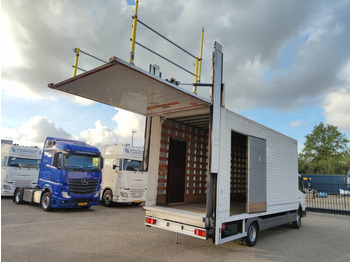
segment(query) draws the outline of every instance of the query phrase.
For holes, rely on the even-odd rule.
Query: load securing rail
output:
[[[194,77],[193,89],[193,93],[197,94],[197,86],[212,86],[208,84],[200,84],[201,78],[202,58],[203,48],[204,28],[202,28],[201,34],[201,38],[200,53],[199,57],[192,54],[168,38],[158,32],[140,20],[137,15],[138,11],[138,6],[139,0],[135,0],[135,13],[132,17],[133,19],[132,34],[131,38],[130,63],[134,65],[135,53],[135,46],[136,44],[141,47],[154,54],[175,66],[190,74]],[[137,23],[139,23],[147,29],[159,36],[173,45],[188,55],[195,59],[195,66],[194,73],[180,65],[174,62],[162,55],[140,43],[136,41],[136,33]],[[85,72],[87,71],[78,67],[78,62],[80,54],[81,53],[91,57],[101,62],[106,64],[108,62],[81,50],[80,48],[74,48],[73,50],[76,54],[74,63],[73,68],[74,68],[73,73],[74,78],[77,74],[77,70]],[[188,85],[187,83],[182,85]]]
[[[198,57],[192,54],[172,41],[149,26],[140,20],[137,15],[138,11],[138,6],[139,0],[135,0],[135,15],[131,17],[133,18],[133,22],[131,42],[130,59],[130,63],[134,64],[135,54],[135,46],[136,44],[141,47],[154,54],[183,70],[188,73],[194,76],[194,87],[193,92],[197,95],[197,87],[196,83],[200,83],[201,72],[202,62],[203,40],[204,36],[204,28],[202,28],[201,35],[200,57]],[[173,45],[182,51],[189,55],[195,59],[195,68],[194,73],[183,67],[174,62],[160,54],[154,51],[142,44],[136,41],[136,33],[137,23],[139,23],[148,29]]]
[[[83,69],[78,67],[78,65],[77,67],[78,63],[79,57],[81,52],[82,53],[95,59],[100,61],[101,62],[106,63],[104,64],[108,63],[108,62],[101,59],[88,53],[83,51],[79,48],[74,48],[73,51],[74,52],[76,53],[75,60],[73,67],[74,69],[73,73],[73,77],[75,77],[77,72],[77,68],[78,69],[84,72],[86,72],[87,71]]]

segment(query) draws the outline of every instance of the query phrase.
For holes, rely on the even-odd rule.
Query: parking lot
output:
[[[166,261],[328,261],[350,261],[350,222],[349,217],[341,216],[310,214],[302,220],[303,226],[298,230],[293,229],[283,226],[261,232],[256,246],[251,248],[241,245],[237,241],[215,246],[211,240],[204,241],[185,236],[179,234],[179,244],[174,243],[177,236],[173,233],[144,226],[144,212],[142,207],[119,205],[109,208],[102,206],[95,206],[88,210],[77,209],[63,210],[56,210],[52,212],[45,212],[38,206],[29,204],[15,205],[10,198],[1,198],[1,261]]]

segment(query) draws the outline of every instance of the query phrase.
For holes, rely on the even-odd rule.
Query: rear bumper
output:
[[[154,227],[174,232],[194,237],[205,240],[207,239],[207,231],[206,229],[193,226],[184,224],[177,222],[172,221],[159,218],[151,217],[146,216],[145,223],[146,226],[150,227]]]

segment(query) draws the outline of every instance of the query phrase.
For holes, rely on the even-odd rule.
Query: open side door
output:
[[[249,160],[248,183],[248,194],[247,209],[248,213],[264,212],[267,210],[266,191],[266,140],[255,137],[249,136]]]
[[[133,65],[115,57],[112,57],[109,63],[59,83],[55,84],[49,84],[50,88],[86,98],[109,105],[136,113],[146,116],[150,116],[159,115],[167,117],[175,116],[178,117],[190,115],[194,115],[209,114],[211,101],[201,97],[147,72]]]

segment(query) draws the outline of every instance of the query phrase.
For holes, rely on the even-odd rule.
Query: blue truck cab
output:
[[[57,138],[47,137],[43,151],[37,186],[37,188],[17,188],[14,195],[14,201],[18,204],[24,202],[32,202],[40,204],[44,211],[49,211],[55,208],[69,208],[80,207],[87,208],[100,203],[99,192],[100,194],[101,172],[103,162],[100,151],[95,147],[80,141]]]

